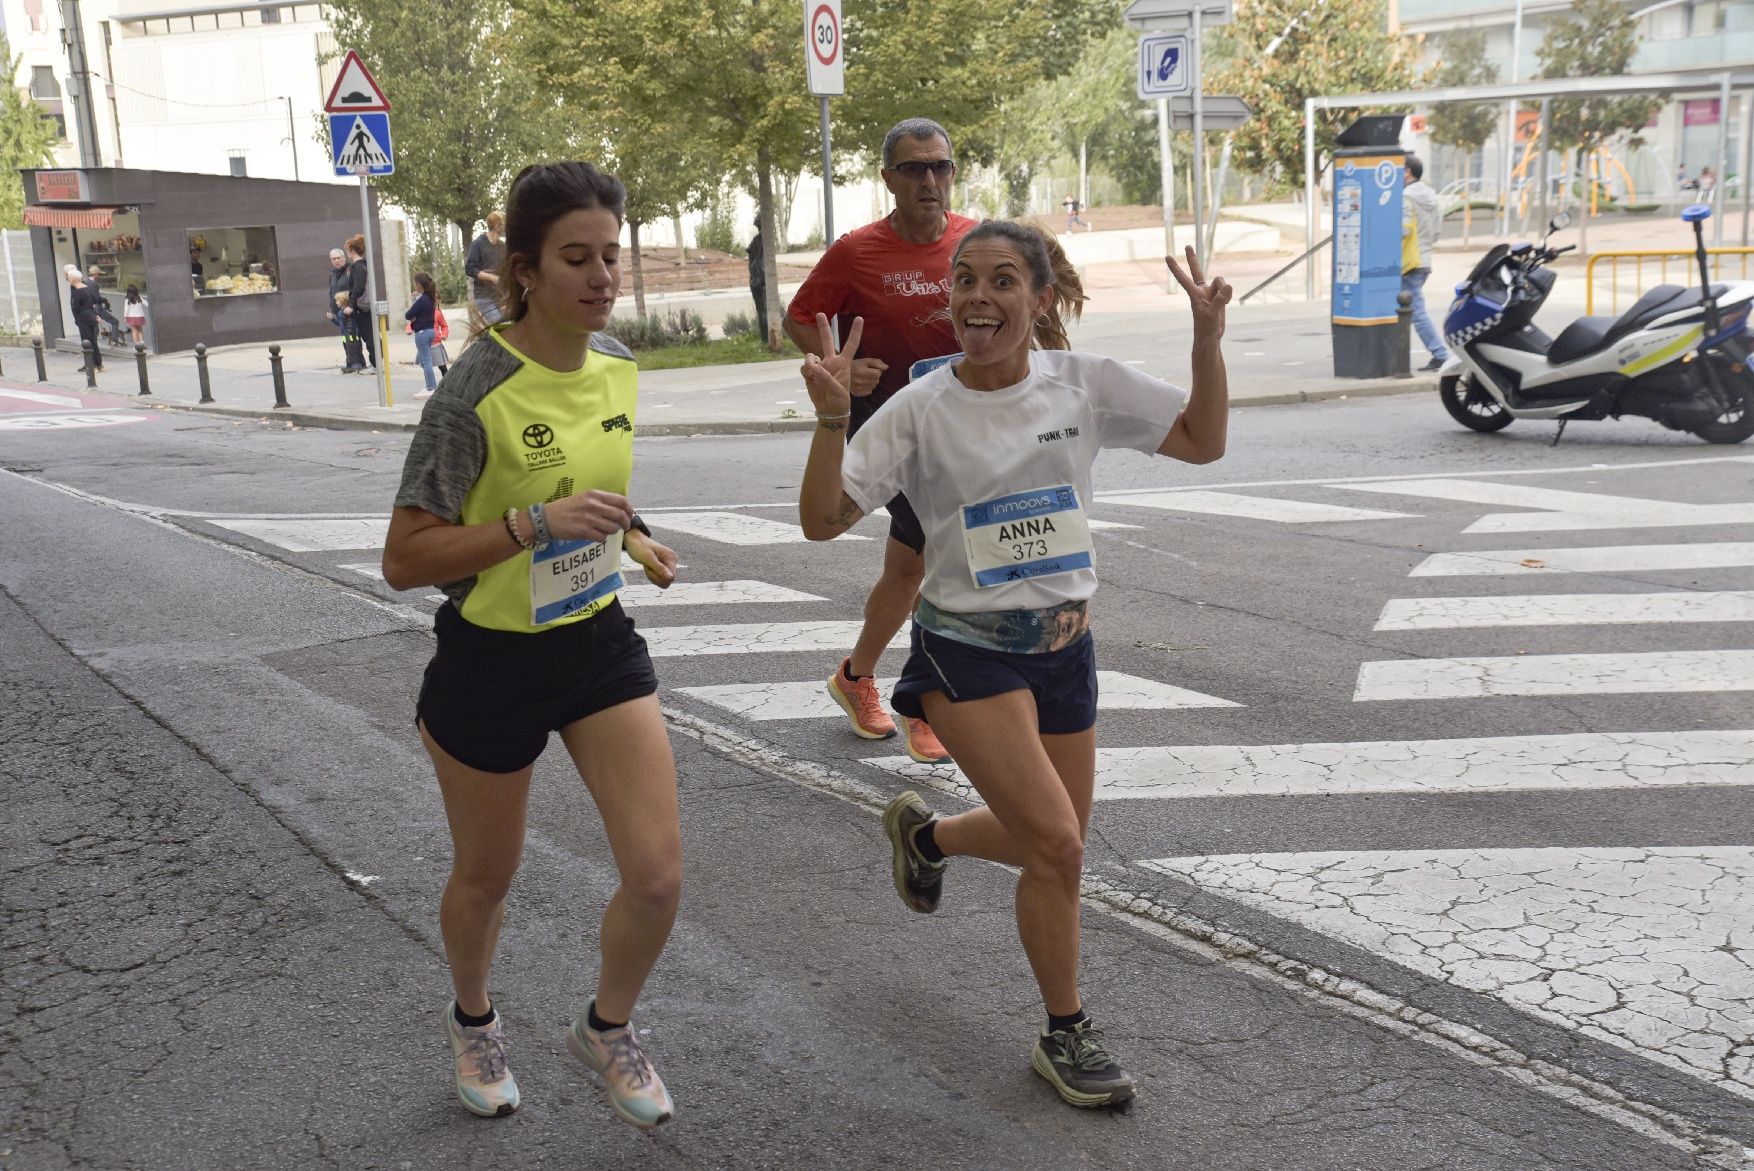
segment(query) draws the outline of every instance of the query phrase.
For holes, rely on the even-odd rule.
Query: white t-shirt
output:
[[[1086,514],[1091,504],[1091,467],[1100,448],[1127,448],[1154,454],[1187,402],[1189,392],[1109,358],[1081,352],[1031,351],[1029,376],[1019,384],[996,391],[972,391],[957,379],[953,362],[900,389],[850,440],[843,467],[843,489],[865,514],[873,512],[901,491],[919,516],[926,538],[923,596],[941,610],[954,613],[1041,609],[1093,596],[1097,584]]]

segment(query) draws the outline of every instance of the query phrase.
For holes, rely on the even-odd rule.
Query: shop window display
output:
[[[275,230],[271,227],[202,228],[188,232],[193,295],[198,297],[264,294],[278,292],[278,268]]]

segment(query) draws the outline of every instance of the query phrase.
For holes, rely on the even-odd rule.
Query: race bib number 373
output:
[[[540,626],[579,612],[623,586],[619,565],[622,535],[619,531],[603,542],[557,540],[531,555],[531,590],[532,624]]]
[[[963,507],[962,520],[967,560],[976,586],[982,588],[1092,568],[1092,544],[1089,527],[1075,489],[1069,485],[1038,488]]]

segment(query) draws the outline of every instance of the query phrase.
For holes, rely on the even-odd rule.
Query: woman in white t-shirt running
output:
[[[1194,319],[1191,393],[1108,358],[1068,351],[1062,314],[1083,300],[1076,274],[1053,239],[1027,225],[987,221],[963,238],[953,262],[949,312],[964,354],[901,389],[847,444],[841,440],[850,410],[850,371],[863,329],[856,319],[843,348],[835,350],[827,319],[818,316],[825,358],[807,357],[804,372],[818,421],[801,490],[801,526],[810,540],[831,540],[900,491],[914,504],[926,534],[925,575],[912,629],[910,655],[893,695],[896,710],[928,720],[986,805],[940,819],[912,792],[902,793],[885,810],[896,887],[907,907],[922,913],[936,910],[947,857],[963,854],[1020,867],[1015,909],[1019,932],[1049,1018],[1031,1055],[1032,1066],[1073,1106],[1115,1105],[1133,1097],[1134,1085],[1084,1011],[1078,987],[1080,880],[1094,787],[1096,678],[1086,607],[1097,586],[1088,518],[1092,464],[1101,447],[1124,447],[1202,464],[1224,454],[1229,394],[1220,345],[1231,288],[1222,278],[1206,279],[1190,248],[1186,268],[1166,257],[1168,267],[1187,294]]]

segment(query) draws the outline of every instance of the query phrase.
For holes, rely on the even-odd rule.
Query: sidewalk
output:
[[[341,348],[334,338],[293,341],[281,345],[289,410],[276,410],[267,345],[232,346],[208,351],[214,404],[201,406],[195,359],[191,354],[161,355],[147,360],[151,397],[140,397],[133,355],[109,350],[95,393],[137,406],[226,416],[281,420],[303,426],[372,430],[411,430],[417,425],[424,402],[411,397],[423,385],[410,340],[393,335],[390,346],[392,406],[380,407],[375,378],[340,374]],[[1236,406],[1265,405],[1431,390],[1432,378],[1357,380],[1333,377],[1326,304],[1293,303],[1232,305],[1226,343],[1232,400]],[[810,408],[794,361],[642,372],[638,433],[645,436],[755,433],[810,429]],[[1092,265],[1088,271],[1091,311],[1071,336],[1076,347],[1112,355],[1173,379],[1185,377],[1185,308],[1167,296],[1161,260]],[[45,354],[48,382],[38,384],[31,350],[0,349],[6,383],[25,388],[86,390],[78,357],[52,352]],[[453,341],[450,354],[455,360],[462,348]]]

